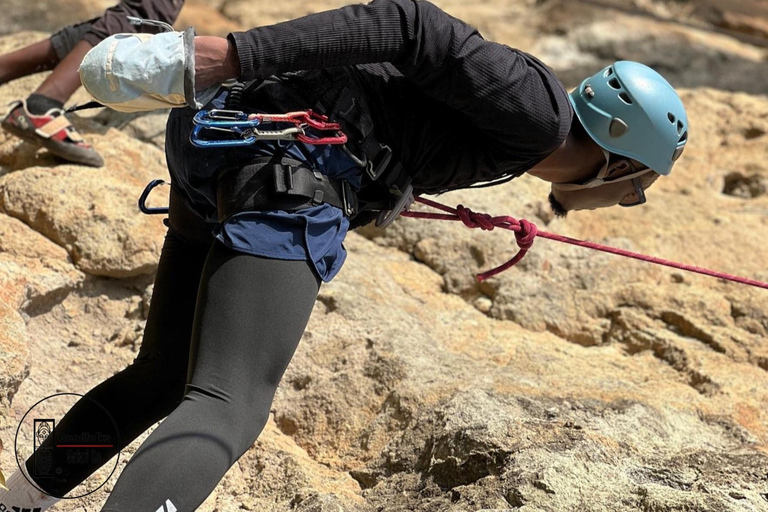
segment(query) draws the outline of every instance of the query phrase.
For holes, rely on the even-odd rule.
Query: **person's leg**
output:
[[[137,450],[119,478],[102,511],[156,510],[163,507],[184,512],[194,511],[209,495],[226,472],[254,442],[266,424],[276,388],[298,344],[310,316],[321,281],[309,262],[270,259],[239,253],[215,242],[204,267],[195,318],[187,388],[183,401]]]
[[[95,18],[90,20],[67,26],[54,33],[48,38],[6,54],[0,55],[0,85],[12,80],[36,73],[50,70],[60,63],[81,39],[91,30],[93,23],[100,18]]]
[[[12,134],[31,143],[44,147],[52,153],[68,161],[96,167],[103,167],[104,161],[91,145],[86,142],[64,115],[63,104],[81,85],[78,69],[83,57],[92,47],[90,43],[84,40],[78,42],[74,47],[35,91],[25,101],[18,101],[2,122],[3,129]]]
[[[0,55],[0,85],[12,80],[40,72],[52,70],[70,53],[75,46],[91,29],[97,18],[86,21],[64,27],[53,34],[48,38],[6,54]],[[45,112],[32,111],[36,114]]]
[[[103,159],[93,147],[87,143],[72,125],[67,122],[64,116],[63,105],[81,85],[78,69],[86,53],[94,46],[110,35],[137,31],[137,27],[128,21],[129,16],[158,20],[173,24],[183,4],[183,0],[125,0],[106,10],[101,17],[65,29],[52,36],[48,50],[53,50],[60,61],[53,71],[25,101],[19,101],[2,122],[3,128],[10,133],[36,145],[42,146],[52,153],[66,160],[85,165],[100,167],[104,165]],[[149,33],[160,31],[157,27],[143,25],[138,30]]]
[[[78,71],[80,65],[85,55],[93,46],[89,41],[81,40],[75,46],[55,68],[52,72],[34,92],[34,94],[39,94],[56,101],[62,106],[81,85],[80,77]]]
[[[0,55],[0,85],[13,80],[36,73],[52,69],[59,61],[54,47],[50,39],[45,39],[40,41],[6,54]]]
[[[182,400],[187,380],[188,362],[197,292],[204,263],[212,240],[208,226],[200,223],[196,233],[189,229],[169,230],[162,250],[143,339],[139,353],[132,364],[92,389],[69,410],[36,453],[28,458],[25,464],[28,475],[39,474],[35,467],[35,456],[46,450],[52,455],[51,469],[62,468],[61,474],[54,471],[52,477],[35,479],[35,486],[56,497],[61,497],[74,488],[152,425],[169,414]],[[115,432],[112,420],[117,424],[119,439],[112,440],[114,447],[100,449],[101,463],[71,464],[66,463],[68,449],[53,447],[58,433]],[[15,505],[24,508],[41,506],[25,500],[35,497],[28,483],[18,471],[10,491],[0,491],[0,504],[10,511]],[[177,225],[182,220],[194,219],[172,193],[171,226]],[[109,416],[105,415],[101,406],[108,411]],[[42,499],[42,504],[48,504],[48,500]]]
[[[107,37],[117,33],[137,32],[137,27],[128,22],[127,17],[131,16],[151,20],[161,21],[173,26],[185,0],[122,0],[120,3],[106,10],[102,16],[96,21],[88,32],[83,36],[83,40],[90,42],[94,46]],[[157,27],[142,24],[140,31],[145,32],[158,32],[163,30]]]
[[[128,21],[128,16],[157,20],[173,24],[183,4],[183,0],[123,0],[118,4],[106,10],[101,17],[73,27],[80,36],[78,43],[68,51],[66,55],[41,85],[33,92],[59,102],[63,105],[81,85],[78,69],[83,58],[90,49],[108,36],[119,33],[129,33],[137,31],[137,27]],[[147,26],[142,26],[141,31],[157,31],[157,27]]]

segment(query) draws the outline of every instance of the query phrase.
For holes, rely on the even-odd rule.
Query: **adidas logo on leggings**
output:
[[[171,499],[167,499],[164,505],[160,506],[157,510],[156,512],[176,512],[177,510],[176,508],[170,500]],[[38,508],[35,512],[40,512]]]

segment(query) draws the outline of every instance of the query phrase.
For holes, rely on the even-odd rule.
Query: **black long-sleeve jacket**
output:
[[[378,140],[391,146],[406,170],[413,176],[416,193],[434,193],[512,174],[519,175],[553,152],[564,140],[571,126],[572,110],[562,84],[546,66],[533,56],[505,45],[485,40],[474,28],[444,12],[430,2],[413,0],[375,0],[369,4],[355,4],[277,24],[229,34],[238,52],[243,80],[253,80],[295,71],[342,67],[350,68],[364,86],[363,91]]]

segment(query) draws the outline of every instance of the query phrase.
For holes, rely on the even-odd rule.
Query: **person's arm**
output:
[[[427,94],[469,117],[476,128],[494,142],[496,150],[539,153],[555,149],[566,135],[571,116],[565,91],[547,68],[531,56],[497,43],[484,40],[475,29],[426,1],[402,0],[375,0],[369,4],[358,4],[310,15],[287,22],[229,34],[229,67],[233,66],[232,50],[237,52],[240,79],[249,80],[292,71],[381,62],[389,62]]]
[[[213,36],[198,36],[194,38],[195,43],[195,91],[202,91],[212,86],[223,83],[227,80],[242,77],[236,48],[232,42],[224,38]]]

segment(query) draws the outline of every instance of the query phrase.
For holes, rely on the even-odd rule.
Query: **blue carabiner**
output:
[[[194,145],[200,147],[231,147],[251,145],[257,141],[255,134],[243,138],[242,136],[247,130],[255,128],[262,122],[258,119],[248,119],[248,114],[241,111],[219,110],[201,110],[193,118],[194,127],[190,136],[190,142]],[[238,139],[207,139],[202,137],[202,133],[210,131],[227,131],[242,137]]]
[[[229,128],[233,127],[248,128],[257,127],[261,121],[257,118],[249,120],[248,116],[245,112],[219,109],[212,110],[201,110],[194,116],[193,121],[194,125],[199,125],[207,127],[216,127]]]
[[[252,135],[245,138],[225,140],[207,139],[201,137],[201,133],[204,130],[210,130],[205,127],[200,125],[194,127],[190,136],[190,142],[197,147],[230,147],[251,145],[257,141],[256,137]]]

